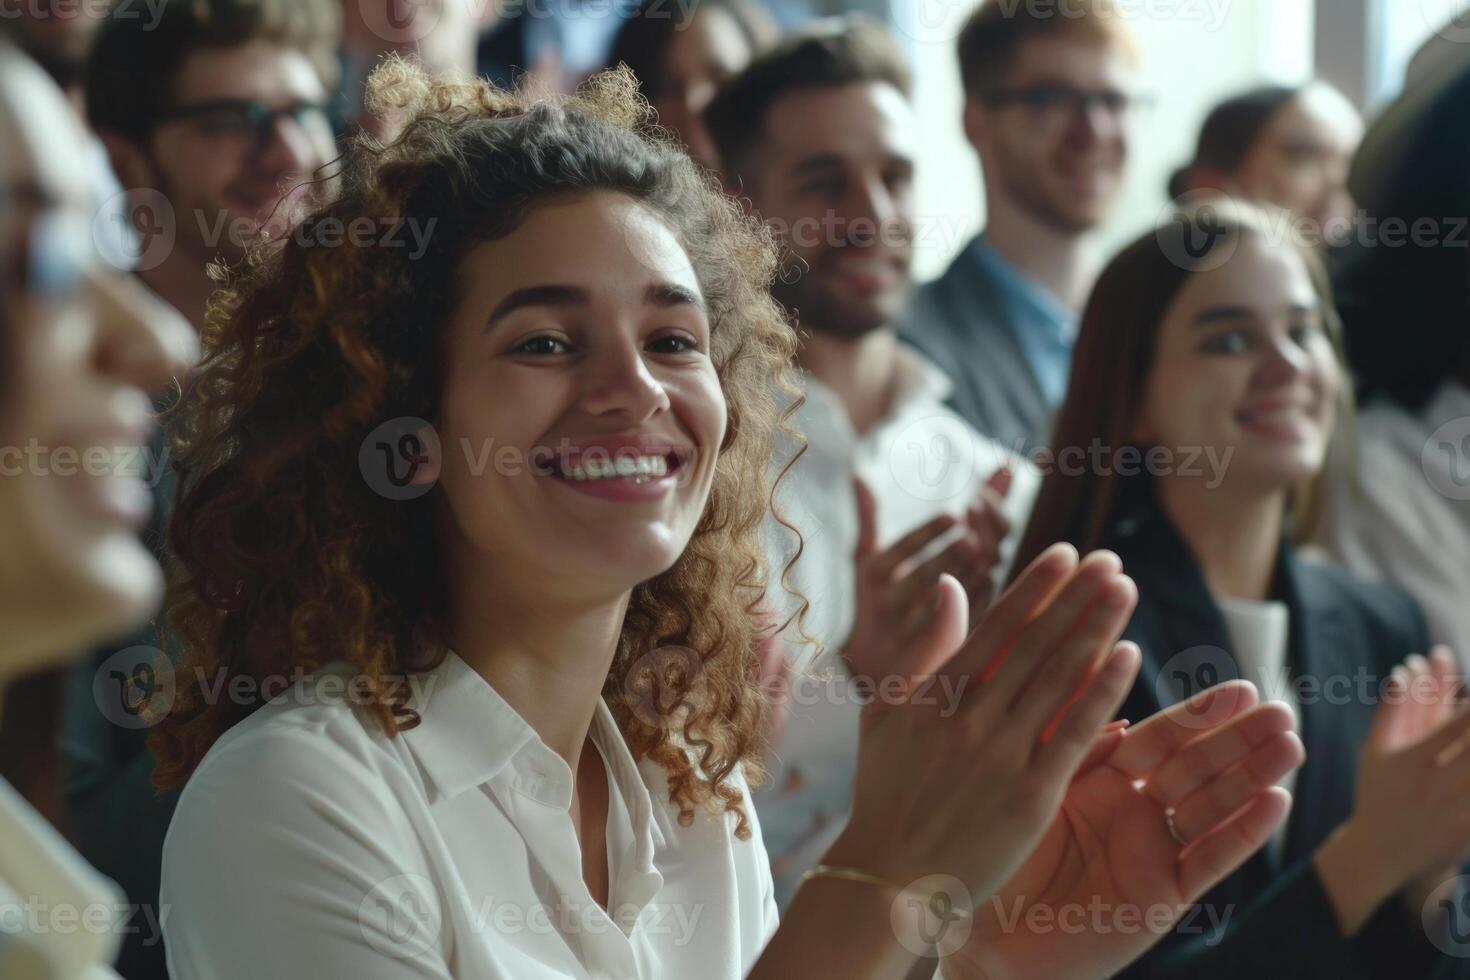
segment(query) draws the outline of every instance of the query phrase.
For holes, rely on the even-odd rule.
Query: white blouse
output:
[[[1253,683],[1259,691],[1263,700],[1273,700],[1285,704],[1293,713],[1295,731],[1301,733],[1301,708],[1295,692],[1287,659],[1290,630],[1290,611],[1286,603],[1279,601],[1260,601],[1220,597],[1218,602],[1232,646],[1240,677]],[[1288,821],[1282,821],[1270,840],[1268,853],[1278,862],[1284,851]],[[1291,770],[1276,783],[1290,792],[1294,789],[1296,770]]]
[[[743,776],[734,784],[746,795],[752,838],[734,838],[734,816],[697,811],[691,827],[679,825],[661,766],[650,760],[635,762],[605,703],[599,701],[590,734],[608,769],[608,911],[593,900],[582,878],[580,850],[569,812],[574,774],[483,678],[452,652],[438,669],[420,676],[413,700],[423,723],[391,739],[349,700],[351,667],[336,663],[305,679],[228,731],[208,752],[182,792],[164,847],[161,896],[170,973],[191,980],[309,976],[314,980],[396,980],[586,978],[743,977],[775,929],[777,918],[766,855]]]
[[[110,966],[122,941],[122,925],[129,909],[116,885],[91,867],[42,816],[9,784],[0,778],[0,976],[8,980],[105,980],[118,977]]]

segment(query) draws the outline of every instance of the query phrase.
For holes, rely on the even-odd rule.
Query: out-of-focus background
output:
[[[1131,238],[1157,219],[1168,200],[1164,190],[1173,168],[1189,160],[1203,115],[1224,97],[1260,83],[1299,83],[1316,76],[1335,84],[1369,115],[1399,92],[1410,55],[1434,33],[1470,5],[1461,0],[1134,0],[1122,3],[1144,51],[1142,90],[1154,103],[1140,118],[1124,196],[1112,220],[1098,234],[1106,250]],[[975,177],[979,164],[959,125],[962,95],[953,41],[978,0],[907,0],[797,4],[771,0],[772,9],[822,6],[825,13],[854,8],[884,13],[908,44],[916,71],[916,101],[925,128],[917,187],[919,213],[937,228],[921,242],[916,261],[919,278],[935,277],[984,221],[981,185]]]

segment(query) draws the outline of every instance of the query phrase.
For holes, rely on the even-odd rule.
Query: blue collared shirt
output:
[[[973,255],[980,268],[996,282],[1006,310],[1008,322],[1049,406],[1056,409],[1064,399],[1078,324],[1078,316],[1042,287],[1028,278],[996,250],[982,233],[972,244]]]

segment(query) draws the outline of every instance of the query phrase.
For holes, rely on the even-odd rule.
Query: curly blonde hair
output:
[[[739,765],[757,783],[764,704],[754,646],[765,628],[761,602],[769,582],[761,542],[774,497],[769,468],[776,436],[800,401],[791,371],[796,333],[768,291],[779,257],[772,236],[654,127],[631,74],[621,70],[596,76],[573,96],[537,99],[476,80],[432,79],[406,62],[391,59],[369,78],[369,105],[405,121],[389,144],[358,135],[340,163],[331,196],[286,241],[255,246],[213,297],[204,334],[205,359],[184,391],[172,429],[180,487],[169,532],[172,561],[167,617],[178,646],[177,677],[201,677],[199,685],[180,684],[173,709],[151,734],[159,788],[183,783],[220,735],[260,705],[209,701],[202,677],[247,675],[256,681],[342,659],[359,670],[371,691],[372,711],[390,735],[419,721],[398,678],[435,668],[446,655],[444,589],[429,495],[410,501],[388,500],[366,484],[356,462],[364,438],[387,418],[435,418],[442,378],[440,332],[456,299],[453,276],[459,257],[476,244],[509,234],[540,201],[599,191],[625,193],[658,214],[686,248],[711,312],[711,353],[729,411],[708,504],[686,549],[670,569],[634,589],[603,694],[636,758],[652,757],[667,771],[671,801],[686,825],[698,807],[737,815],[736,834],[750,835],[741,795],[727,780]],[[425,253],[414,260],[405,249],[316,245],[315,224],[333,219],[339,228],[359,216],[438,222]]]

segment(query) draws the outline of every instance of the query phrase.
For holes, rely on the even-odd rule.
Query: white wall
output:
[[[1096,236],[1099,249],[1111,250],[1150,227],[1167,202],[1164,190],[1169,175],[1190,156],[1204,115],[1217,100],[1241,89],[1267,81],[1296,82],[1309,78],[1312,68],[1313,0],[1118,0],[1129,15],[1144,54],[1142,90],[1155,100],[1134,136],[1133,155],[1125,191],[1114,220]],[[964,140],[960,125],[962,95],[953,43],[960,26],[979,0],[893,0],[895,18],[915,55],[916,100],[922,126],[917,195],[921,222],[916,271],[922,280],[938,275],[983,221],[978,161]],[[1067,5],[1087,0],[1060,0]]]

